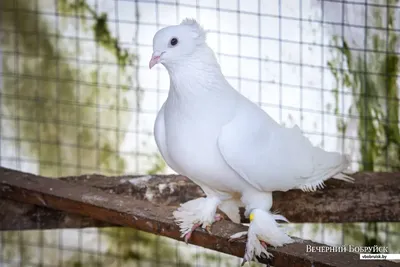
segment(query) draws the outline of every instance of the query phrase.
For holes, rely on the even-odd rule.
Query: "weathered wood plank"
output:
[[[125,195],[114,195],[89,186],[84,186],[55,179],[51,179],[24,173],[3,169],[0,178],[0,187],[1,197],[30,204],[37,205],[91,217],[98,220],[129,227],[179,240],[181,240],[178,227],[171,218],[172,207],[161,206],[147,201],[135,200]],[[298,240],[299,242],[275,249],[269,249],[274,256],[272,263],[275,267],[286,266],[312,266],[317,267],[352,266],[356,267],[360,266],[371,267],[380,266],[384,267],[399,266],[395,263],[387,261],[360,261],[358,255],[353,253],[306,253],[306,246],[323,246],[310,241]],[[214,224],[211,235],[201,230],[197,230],[193,233],[190,243],[232,255],[241,257],[244,253],[245,245],[244,241],[229,242],[228,237],[234,233],[246,230],[247,227],[227,221],[222,221]]]
[[[363,172],[352,175],[355,179],[355,183],[348,183],[332,179],[327,181],[324,189],[313,192],[303,192],[299,190],[291,190],[287,192],[273,192],[273,210],[277,210],[292,222],[301,223],[310,223],[314,222],[323,223],[364,222],[400,222],[400,173],[384,173]],[[147,200],[153,203],[161,203],[165,205],[176,206],[187,201],[204,195],[201,189],[187,178],[177,175],[153,176],[140,176],[139,180],[132,184],[128,181],[136,177],[115,177],[109,178],[99,175],[63,178],[74,183],[84,184],[119,194],[130,195],[136,199]],[[246,221],[243,216],[242,221]]]
[[[298,190],[293,190],[286,192],[274,192],[274,201],[273,210],[277,209],[292,222],[333,222],[400,221],[400,197],[400,173],[359,173],[354,175],[356,179],[355,184],[343,183],[339,181],[327,181],[328,187],[318,192],[310,193],[304,193]],[[143,176],[130,176],[110,177],[93,174],[74,177],[64,177],[60,179],[66,182],[94,187],[111,194],[124,195],[129,196],[134,199],[150,201],[151,203],[176,206],[187,201],[204,195],[201,189],[195,184],[185,177],[177,175]],[[73,215],[33,205],[26,204],[4,203],[0,203],[0,230],[48,229],[63,228],[103,227],[110,225],[87,217],[83,218],[78,215]],[[0,177],[8,169],[0,168]],[[249,222],[243,216],[241,222]]]
[[[366,222],[400,222],[400,173],[380,173],[364,172],[352,175],[355,179],[355,183],[348,183],[336,180],[330,180],[326,182],[327,187],[316,192],[303,192],[299,190],[291,190],[287,192],[273,192],[273,210],[277,210],[292,222],[301,223],[310,223],[314,222],[323,223]],[[97,175],[88,175],[77,177],[67,177],[62,179],[73,183],[87,185],[118,194],[129,195],[136,199],[145,200],[158,204],[176,206],[187,201],[204,195],[201,189],[195,184],[185,177],[177,175],[153,176],[141,176],[135,180],[135,176],[113,177],[108,177]],[[247,221],[243,216],[242,223]],[[128,181],[135,181],[133,184]]]
[[[66,212],[30,204],[23,203],[8,199],[0,198],[0,231],[31,230],[42,229],[40,230],[57,229],[77,228],[96,227],[111,227],[116,225],[94,219],[90,217]]]

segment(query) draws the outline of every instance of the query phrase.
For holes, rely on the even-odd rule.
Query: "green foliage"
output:
[[[349,113],[354,110],[359,118],[357,134],[360,141],[360,152],[361,159],[359,171],[400,171],[400,135],[399,112],[399,89],[397,83],[399,67],[399,58],[395,49],[399,45],[397,33],[387,30],[388,37],[375,33],[371,34],[372,30],[366,29],[367,46],[374,51],[386,51],[384,52],[359,52],[350,48],[347,40],[337,37],[333,37],[333,44],[337,47],[334,59],[328,62],[328,66],[336,81],[336,85],[333,91],[336,101],[335,114],[339,115],[339,89],[348,89],[352,92],[353,100]],[[363,224],[344,224],[345,243],[361,245],[382,245],[385,239],[382,234],[385,230],[386,224],[380,223],[368,223],[363,230]],[[387,20],[383,20],[381,8],[369,6],[373,11],[373,16],[369,18],[369,25],[385,28],[392,29],[394,25],[395,12],[394,8],[388,8]],[[392,253],[400,250],[397,245],[399,240],[389,238],[388,243]],[[344,134],[347,123],[342,119],[338,119],[338,130]],[[398,229],[399,225],[394,223],[389,223],[388,228]],[[392,1],[391,5],[396,5],[398,1]],[[331,228],[339,228],[335,226]]]
[[[118,155],[117,150],[124,138],[121,128],[129,124],[130,117],[117,110],[128,109],[128,102],[119,90],[128,91],[130,76],[125,73],[136,58],[120,46],[117,38],[113,37],[109,29],[106,14],[99,14],[85,1],[75,1],[59,0],[58,5],[60,14],[79,14],[78,18],[74,17],[60,17],[60,25],[46,21],[36,9],[36,1],[5,0],[0,4],[13,12],[2,12],[0,17],[2,26],[14,32],[2,44],[2,50],[6,52],[3,56],[4,83],[2,85],[2,93],[6,96],[2,100],[2,113],[14,119],[17,115],[19,120],[11,120],[11,128],[15,130],[17,136],[16,145],[21,147],[21,154],[39,162],[37,171],[42,175],[51,176],[72,175],[96,171],[114,174],[124,172],[126,164],[124,159]],[[134,263],[155,263],[159,266],[165,266],[164,262],[174,261],[181,266],[190,266],[186,259],[178,256],[171,240],[128,228],[111,228],[99,230],[104,239],[100,242],[108,244],[107,254],[115,255],[113,259],[104,260],[105,255],[95,255],[83,252],[78,252],[64,262],[64,266],[130,266]],[[27,246],[35,240],[45,240],[47,235],[56,235],[58,232],[26,231],[21,233],[13,232],[3,234],[6,240],[17,239],[12,242],[7,242],[3,249],[6,259],[21,259],[21,266],[26,266],[36,257],[34,247]],[[92,60],[100,61],[105,59],[109,62],[116,62],[118,69],[115,75],[109,75],[109,70],[113,68],[98,64],[93,67],[81,64],[75,58],[86,57],[89,51],[80,40],[64,39],[61,31],[68,28],[71,24],[76,26],[75,30],[82,34],[93,35],[98,56]],[[154,165],[149,171],[150,174],[162,172],[165,167],[165,163],[159,155]],[[52,262],[57,261],[57,255],[47,253],[43,255]],[[109,81],[121,81],[116,89]],[[54,37],[53,31],[58,33],[59,37]],[[103,129],[105,124],[112,130]],[[22,140],[33,140],[30,142],[19,142]]]
[[[336,113],[339,109],[338,98],[338,88],[348,88],[352,91],[353,99],[353,104],[351,108],[357,111],[357,114],[360,118],[358,126],[358,136],[361,141],[361,161],[360,170],[377,171],[383,170],[390,171],[398,171],[400,168],[400,140],[399,113],[399,89],[397,85],[397,78],[399,67],[399,59],[396,53],[396,47],[398,44],[398,36],[394,33],[390,31],[388,37],[373,34],[371,48],[375,51],[387,51],[384,53],[369,53],[365,55],[358,52],[351,51],[346,40],[339,41],[337,37],[333,39],[334,44],[339,48],[336,51],[336,58],[329,62],[328,65],[336,81],[336,87],[333,91],[336,99]],[[391,29],[394,18],[394,10],[390,10],[389,14],[387,27]],[[381,16],[378,16],[380,10],[375,10],[374,13],[376,17],[372,18],[377,26],[381,24]],[[340,58],[343,58],[344,68],[340,67]],[[339,125],[344,124],[341,120]],[[367,36],[371,35],[367,31]]]
[[[2,91],[7,96],[2,99],[2,112],[8,116],[16,119],[10,121],[18,137],[22,140],[33,140],[26,142],[18,143],[22,154],[28,153],[31,158],[39,160],[39,173],[43,175],[54,176],[92,172],[100,168],[106,173],[120,173],[124,170],[125,162],[116,152],[123,138],[121,134],[110,131],[96,129],[100,123],[117,120],[120,125],[127,125],[130,119],[125,115],[117,114],[117,108],[99,109],[97,105],[105,105],[123,108],[126,103],[117,97],[119,92],[108,83],[107,68],[98,65],[91,69],[76,65],[75,61],[67,58],[80,58],[82,49],[78,40],[66,42],[61,38],[54,38],[50,33],[56,30],[36,12],[26,12],[26,10],[35,10],[35,1],[19,1],[5,0],[2,5],[9,6],[18,6],[11,12],[5,12],[1,19],[2,26],[15,32],[2,43],[3,51],[7,51],[3,56],[4,81]],[[126,56],[119,50],[111,50],[115,55],[110,54],[109,58],[115,57],[118,62],[125,64],[123,60]],[[122,83],[128,83],[129,78],[121,69],[119,78]],[[79,48],[75,53],[67,53],[71,43]],[[108,33],[104,39],[115,41]],[[18,49],[19,56],[14,52]]]
[[[108,253],[117,256],[120,261],[121,266],[132,266],[133,263],[138,262],[151,262],[152,266],[156,266],[175,265],[179,263],[179,266],[192,266],[184,260],[176,252],[177,248],[175,248],[174,243],[171,239],[160,237],[156,235],[150,234],[129,228],[110,228],[102,230],[102,234],[106,236],[108,241],[113,245],[109,246]]]
[[[89,5],[85,0],[59,0],[59,8],[62,13],[68,15],[78,15],[85,26],[87,22],[87,15],[91,16],[91,21],[94,21],[92,27],[94,38],[98,44],[107,50],[116,57],[118,64],[123,68],[133,63],[134,55],[131,55],[126,49],[122,49],[119,44],[118,39],[112,36],[107,23],[108,18],[106,13],[97,14],[96,10]]]
[[[165,170],[167,166],[165,161],[164,160],[159,153],[154,155],[156,161],[153,166],[147,173],[150,175],[154,174],[161,173]]]
[[[126,163],[117,153],[118,148],[125,137],[118,130],[129,125],[130,117],[117,110],[128,109],[128,102],[119,90],[128,91],[130,76],[125,73],[135,57],[120,47],[117,38],[113,37],[108,27],[106,14],[99,14],[84,1],[57,1],[61,14],[78,13],[80,18],[64,17],[59,20],[65,24],[49,23],[36,9],[36,1],[12,0],[3,0],[0,7],[13,11],[2,12],[0,18],[2,27],[12,32],[1,45],[4,52],[2,65],[4,70],[2,92],[6,96],[2,99],[1,112],[15,120],[10,120],[11,128],[15,130],[16,145],[21,147],[21,154],[39,162],[37,171],[42,175],[50,176],[71,175],[97,171],[114,174],[124,172]],[[107,229],[99,231],[106,237],[102,242],[107,242],[110,252],[119,253],[119,257],[112,264],[131,266],[132,261],[139,261],[145,258],[155,260],[169,259],[168,255],[175,254],[169,240],[132,229]],[[53,32],[60,34],[63,29],[67,30],[70,24],[80,25],[86,34],[92,34],[97,46],[92,48],[98,50],[100,55],[95,60],[107,59],[108,62],[116,62],[118,76],[110,76],[108,71],[114,67],[109,67],[98,64],[93,67],[81,64],[74,59],[86,56],[88,51],[80,40],[64,39],[62,34],[55,38]],[[37,256],[28,244],[38,239],[45,240],[46,234],[41,231],[26,231],[21,233],[13,232],[3,234],[6,240],[20,240],[20,246],[16,246],[17,242],[7,242],[3,249],[5,257],[10,259],[21,258],[21,266],[25,266]],[[112,266],[93,255],[83,256],[78,252],[65,262],[63,266]],[[150,173],[161,171],[165,166],[164,161],[158,161]],[[110,81],[120,80],[119,88],[115,88]],[[57,256],[46,253],[45,258],[49,259]],[[158,255],[151,254],[157,247]],[[112,130],[104,129],[105,124]],[[182,266],[188,266],[181,260]]]

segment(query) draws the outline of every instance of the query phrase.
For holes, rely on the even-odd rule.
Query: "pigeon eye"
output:
[[[178,39],[176,38],[172,38],[170,42],[171,45],[174,46],[178,43]]]

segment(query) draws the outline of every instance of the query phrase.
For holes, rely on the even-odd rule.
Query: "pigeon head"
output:
[[[166,27],[157,31],[153,39],[153,53],[149,65],[150,70],[155,65],[160,63],[167,67],[170,65],[175,64],[180,62],[184,63],[186,59],[192,55],[200,47],[206,45],[206,33],[202,27],[193,19],[184,19],[181,24]]]

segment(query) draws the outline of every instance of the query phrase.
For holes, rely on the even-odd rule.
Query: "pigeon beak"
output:
[[[156,51],[154,52],[153,53],[151,59],[149,62],[149,69],[153,68],[152,67],[160,62],[161,55],[164,53]]]

